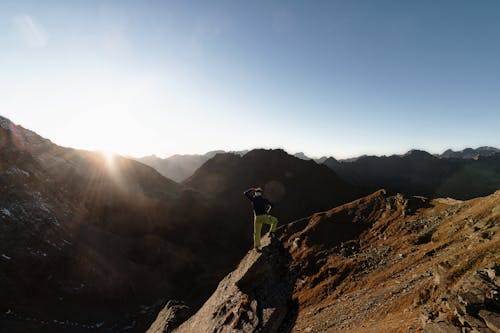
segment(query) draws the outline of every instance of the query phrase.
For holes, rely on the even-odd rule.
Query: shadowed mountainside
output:
[[[164,296],[186,299],[194,307],[202,301],[240,255],[229,250],[237,240],[217,237],[220,230],[224,230],[228,221],[217,202],[199,192],[184,187],[162,176],[149,166],[120,156],[106,157],[99,153],[60,147],[0,116],[0,285],[0,326],[13,332],[35,327],[48,332],[95,329],[98,324],[100,331],[114,331],[130,326],[131,331],[141,331],[156,311]]]
[[[475,159],[459,158],[439,158],[423,151],[413,150],[402,156],[393,155],[388,157],[363,156],[349,162],[338,161],[333,158],[329,158],[322,163],[336,172],[339,176],[348,181],[359,186],[365,186],[373,190],[380,188],[385,188],[392,193],[403,193],[407,195],[424,195],[432,198],[441,197],[451,197],[462,200],[490,194],[500,187],[500,154],[493,154],[489,156],[480,156]]]
[[[279,217],[283,221],[290,221],[333,206],[349,201],[366,193],[361,187],[356,187],[341,179],[327,167],[318,164],[311,160],[303,160],[290,155],[281,149],[273,150],[255,149],[242,156],[229,153],[223,154],[218,154],[203,165],[190,177],[183,184],[202,192],[211,194],[226,205],[238,212],[246,212],[242,217],[249,216],[249,203],[241,200],[242,190],[252,186],[259,186],[263,188],[266,196],[277,206],[273,209],[273,214]]]
[[[195,315],[176,319],[172,307],[166,307],[148,332],[227,332],[354,332],[495,332],[499,331],[500,252],[498,232],[500,217],[500,192],[465,202],[449,199],[429,200],[423,197],[389,196],[382,190],[363,198],[327,211],[315,214],[278,229],[277,233],[281,242],[265,239],[265,244],[270,244],[260,254],[252,250],[243,258],[238,267],[221,281],[216,291]]]

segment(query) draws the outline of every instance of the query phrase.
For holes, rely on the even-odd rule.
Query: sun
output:
[[[113,168],[114,166],[115,159],[116,155],[114,152],[104,150],[100,150],[99,152],[102,156],[106,164],[109,168]]]

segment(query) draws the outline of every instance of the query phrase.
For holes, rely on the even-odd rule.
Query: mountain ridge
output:
[[[266,238],[263,253],[249,251],[237,267],[220,282],[216,291],[196,314],[173,323],[171,317],[159,316],[147,333],[166,332],[178,333],[200,331],[233,332],[340,332],[405,332],[412,331],[435,332],[452,332],[467,331],[490,332],[497,331],[500,303],[498,296],[500,275],[498,237],[500,214],[500,190],[489,196],[464,202],[442,199],[431,201],[423,197],[388,196],[384,190],[324,212],[320,212],[278,228],[277,235],[281,242]]]
[[[500,154],[495,153],[487,156],[480,156],[474,159],[456,158],[441,158],[419,150],[412,150],[401,156],[396,155],[386,156],[363,156],[348,162],[335,160],[331,157],[323,162],[344,179],[356,185],[362,184],[370,189],[385,188],[392,193],[400,192],[409,195],[422,195],[434,198],[439,197],[452,197],[458,199],[469,199],[490,194],[500,187]]]
[[[192,176],[197,169],[204,163],[215,156],[218,153],[227,153],[222,150],[216,150],[202,154],[176,154],[163,159],[153,155],[143,157],[134,159],[153,167],[166,177],[178,182],[181,182]],[[415,149],[411,149],[403,154],[393,154],[388,157],[400,157],[411,156],[417,154],[422,157],[431,155],[440,159],[478,159],[482,157],[490,157],[500,153],[500,149],[488,146],[483,146],[475,149],[467,148],[456,152],[450,149],[447,150],[441,154],[431,154],[423,150]],[[319,164],[324,164],[326,160],[336,159],[332,156],[324,156],[320,158],[311,158],[302,152],[291,154],[291,155],[303,160],[312,160]],[[377,158],[383,158],[389,156],[362,155],[356,157],[345,159],[339,159],[339,163],[354,162],[368,157]],[[242,156],[250,150],[242,150],[244,151],[227,152],[236,154]]]

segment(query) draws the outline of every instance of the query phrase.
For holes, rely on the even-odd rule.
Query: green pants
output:
[[[261,244],[261,235],[262,225],[265,224],[269,224],[270,226],[270,232],[275,231],[278,223],[278,219],[270,215],[266,214],[262,215],[255,215],[254,218],[254,248],[260,248]]]

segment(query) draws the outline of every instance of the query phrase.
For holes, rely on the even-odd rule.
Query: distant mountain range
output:
[[[222,150],[215,150],[202,155],[173,155],[167,158],[160,158],[154,155],[147,156],[134,159],[154,168],[164,176],[177,182],[181,182],[189,177],[204,163],[219,153],[226,153]],[[448,158],[465,159],[477,159],[481,157],[489,157],[500,153],[500,149],[485,146],[474,149],[472,148],[467,148],[461,151],[454,151],[450,149],[441,154],[435,154],[434,157],[446,159]],[[336,160],[336,158],[324,156],[320,158],[312,158],[301,152],[293,154],[293,156],[303,160],[314,160],[317,164],[322,164],[327,160]],[[354,162],[361,158],[370,157],[378,157],[376,156],[361,155],[363,156],[337,160],[340,162]],[[248,150],[231,152],[242,156],[248,152]],[[394,156],[405,156],[403,155],[391,155]]]
[[[181,155],[177,154],[166,158],[162,158],[152,155],[139,158],[136,158],[136,160],[152,167],[164,176],[177,182],[181,182],[193,174],[195,170],[199,168],[204,163],[218,153],[224,153],[224,151],[212,151],[202,155],[191,154],[193,155]]]
[[[208,152],[202,155],[194,154],[188,155],[190,154],[181,155],[177,154],[166,158],[161,158],[153,155],[137,158],[135,160],[150,166],[157,170],[162,175],[177,182],[181,182],[190,176],[205,162],[219,153],[226,153],[222,150],[217,150]],[[243,150],[245,151],[239,151],[233,153],[242,155],[249,151]]]
[[[485,155],[477,156],[473,159],[469,158],[437,157],[421,150],[413,150],[401,156],[396,155],[390,156],[363,156],[351,161],[338,161],[333,158],[329,158],[323,162],[344,179],[359,186],[364,186],[373,190],[381,188],[385,188],[393,193],[399,192],[409,195],[422,195],[430,197],[452,197],[458,199],[467,199],[490,194],[500,188],[500,154],[494,153],[490,149]]]
[[[471,148],[467,148],[463,150],[459,151],[454,151],[450,149],[446,150],[443,154],[436,156],[443,158],[453,158],[472,159],[476,159],[482,157],[487,157],[492,156],[496,154],[500,154],[500,150],[494,147],[482,146],[484,147],[479,147],[475,149]]]

